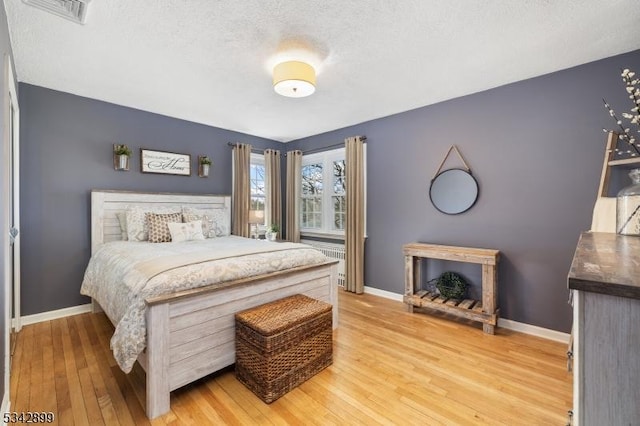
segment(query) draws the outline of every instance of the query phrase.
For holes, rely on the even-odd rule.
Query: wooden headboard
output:
[[[230,216],[231,196],[225,195],[170,193],[148,193],[129,191],[105,190],[91,190],[91,248],[93,254],[100,245],[105,242],[121,240],[121,232],[116,213],[125,211],[130,206],[139,206],[143,208],[185,206],[203,209],[226,209]]]

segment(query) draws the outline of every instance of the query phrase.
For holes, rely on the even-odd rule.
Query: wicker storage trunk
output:
[[[332,305],[313,299],[303,295],[295,295],[236,314],[236,377],[266,403],[271,403],[332,363]]]

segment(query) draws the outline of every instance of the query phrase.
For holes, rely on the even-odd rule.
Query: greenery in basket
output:
[[[276,224],[271,224],[267,229],[268,232],[276,233],[279,232],[280,229],[278,225]]]
[[[210,165],[212,164],[212,160],[207,156],[204,156],[200,157],[200,164],[203,165]]]
[[[464,299],[467,286],[466,281],[458,274],[454,272],[444,272],[437,278],[429,282],[435,281],[435,286],[441,295],[446,298],[457,299]]]
[[[120,155],[131,156],[132,152],[130,148],[126,145],[122,144],[124,145],[116,145],[115,150],[114,149],[115,154],[119,156]]]

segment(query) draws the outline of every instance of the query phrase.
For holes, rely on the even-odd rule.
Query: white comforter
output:
[[[96,300],[116,326],[111,345],[116,361],[124,372],[130,372],[139,354],[145,349],[146,341],[145,298],[174,292],[302,266],[324,263],[328,258],[308,245],[293,243],[274,243],[230,236],[180,243],[112,242],[102,245],[90,259],[80,292]]]

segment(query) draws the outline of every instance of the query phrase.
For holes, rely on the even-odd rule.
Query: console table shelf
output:
[[[483,329],[485,333],[493,334],[499,314],[499,310],[497,306],[497,268],[500,254],[499,250],[449,246],[420,243],[411,243],[403,246],[403,251],[405,258],[405,294],[403,300],[407,305],[407,309],[412,313],[414,307],[427,308],[483,323]],[[482,268],[482,301],[467,299],[461,300],[445,298],[437,294],[418,288],[421,284],[421,260],[427,258],[481,264]]]

